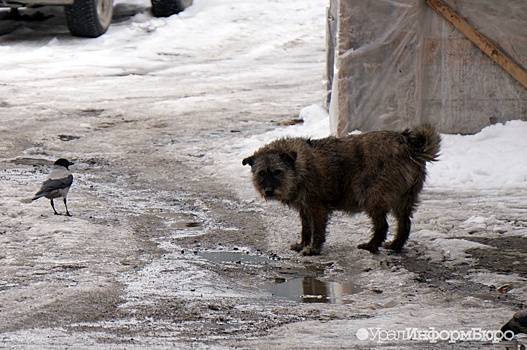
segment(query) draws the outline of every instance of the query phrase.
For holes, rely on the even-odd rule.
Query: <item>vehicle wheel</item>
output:
[[[176,14],[193,4],[193,0],[151,0],[152,6],[152,12],[155,17],[168,17],[174,14]]]
[[[71,33],[76,36],[95,38],[105,33],[107,30],[111,22],[113,14],[113,0],[74,0],[74,4],[65,6],[65,14],[68,27]]]

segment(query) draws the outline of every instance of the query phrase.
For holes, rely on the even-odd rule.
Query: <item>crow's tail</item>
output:
[[[48,193],[44,191],[39,191],[33,196],[32,200],[36,200],[46,195]]]

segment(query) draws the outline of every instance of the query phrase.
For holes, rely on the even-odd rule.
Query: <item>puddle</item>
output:
[[[214,262],[220,263],[251,264],[259,264],[268,263],[271,259],[268,257],[263,255],[253,254],[249,254],[242,252],[217,252],[201,251],[197,255],[207,260]]]
[[[198,217],[192,214],[177,212],[162,212],[155,214],[158,216],[166,220],[170,228],[177,229],[189,229],[198,230],[202,228],[202,223],[198,219]]]
[[[273,296],[304,303],[319,303],[342,304],[348,304],[353,302],[349,295],[357,294],[362,291],[362,288],[350,283],[326,282],[313,277],[305,277],[284,281],[280,280],[276,283],[261,287],[262,289],[272,293]]]
[[[314,277],[303,277],[287,280],[284,278],[277,278],[273,284],[262,286],[260,288],[271,293],[274,297],[306,303],[316,303],[347,304],[353,302],[350,296],[361,292],[363,289],[351,283],[343,283],[323,281]],[[212,262],[223,264],[248,264],[256,265],[269,263],[274,258],[260,254],[248,254],[247,252],[201,251],[195,255]],[[318,266],[317,272],[323,271],[324,267]]]

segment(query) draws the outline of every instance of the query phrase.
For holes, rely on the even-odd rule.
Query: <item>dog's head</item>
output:
[[[295,164],[297,157],[297,152],[280,152],[275,150],[271,150],[264,147],[256,152],[251,156],[243,159],[242,164],[251,166],[253,184],[260,194],[266,199],[286,200],[291,194],[295,176]]]

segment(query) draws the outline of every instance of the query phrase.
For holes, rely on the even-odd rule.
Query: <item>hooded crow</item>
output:
[[[56,160],[52,170],[44,182],[39,190],[32,199],[33,200],[43,197],[50,199],[52,207],[56,216],[60,214],[55,210],[53,199],[63,197],[63,201],[66,209],[66,215],[71,216],[67,207],[67,200],[66,198],[73,181],[73,176],[69,170],[69,166],[75,164],[63,158]]]

